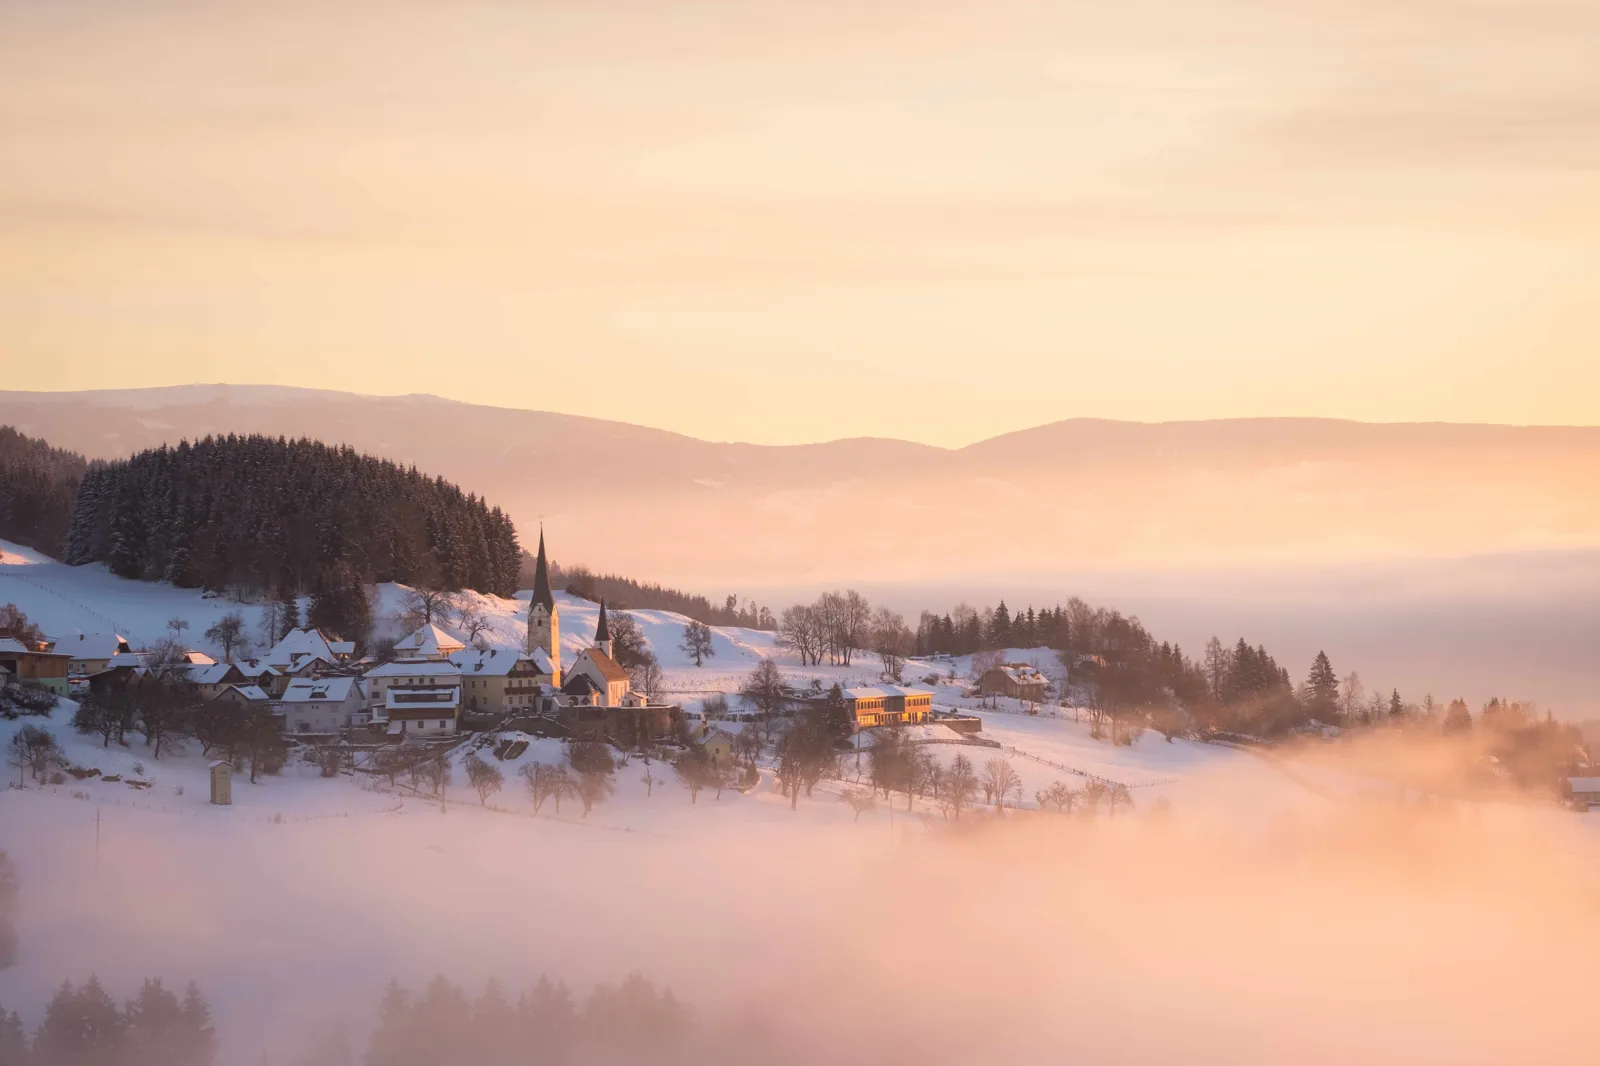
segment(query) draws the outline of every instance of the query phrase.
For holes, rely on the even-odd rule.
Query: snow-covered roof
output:
[[[379,665],[368,671],[364,676],[371,678],[429,676],[458,676],[460,671],[456,664],[446,660],[400,660]]]
[[[450,662],[457,666],[463,675],[478,676],[506,676],[520,662],[532,662],[539,673],[550,673],[548,655],[540,649],[531,654],[500,648],[487,650],[465,649],[449,655]]]
[[[136,668],[145,666],[145,659],[139,652],[121,652],[108,659],[106,669],[108,670],[120,668]]]
[[[931,699],[933,693],[929,690],[892,685],[880,685],[848,688],[843,691],[845,698],[853,700],[881,698],[890,699],[911,696],[926,696]]]
[[[236,692],[245,699],[252,702],[263,701],[270,701],[270,696],[257,685],[230,685],[228,691]]]
[[[214,663],[190,664],[184,675],[186,680],[191,684],[204,685],[208,684],[212,685],[225,683],[230,675],[238,671],[232,663]]]
[[[216,664],[216,660],[209,655],[196,649],[189,649],[184,651],[181,658],[183,662],[193,665],[212,665]]]
[[[279,670],[261,660],[243,660],[235,664],[243,675],[248,678],[274,677],[279,675]]]
[[[1587,776],[1589,777],[1569,777],[1568,782],[1572,791],[1576,793],[1593,793],[1600,792],[1600,777]]]
[[[1031,664],[1007,663],[991,668],[1004,674],[1015,683],[1029,685],[1048,684],[1050,679]]]
[[[108,660],[118,653],[131,651],[127,639],[116,632],[110,633],[78,633],[56,639],[56,651],[70,654],[73,658],[93,660],[104,659]]]
[[[11,637],[0,637],[0,651],[9,654],[21,654],[58,656],[64,658],[71,658],[66,653],[49,650],[41,651],[34,647],[30,647],[21,641]]]
[[[296,678],[290,681],[281,698],[281,702],[290,703],[317,702],[343,702],[350,698],[358,680],[352,677],[328,677],[319,679]]]
[[[415,656],[434,658],[445,658],[466,648],[465,644],[436,625],[427,623],[395,644],[395,653],[410,657]]]
[[[310,659],[317,659],[331,664],[338,661],[340,654],[336,649],[336,645],[345,645],[351,642],[329,642],[317,629],[295,629],[286,634],[264,657],[264,662],[275,667],[297,668]]]

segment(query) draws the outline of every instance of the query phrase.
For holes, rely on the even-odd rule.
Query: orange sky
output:
[[[916,0],[502,3],[38,3],[7,4],[0,53],[0,388],[71,389],[221,381],[298,384],[376,393],[432,392],[465,400],[606,416],[713,438],[777,442],[882,434],[950,445],[1073,415],[1153,420],[1266,414],[1600,424],[1600,5],[1590,0],[1127,0],[1121,3]]]

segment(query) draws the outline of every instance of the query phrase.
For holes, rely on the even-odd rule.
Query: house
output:
[[[454,663],[442,660],[401,660],[382,664],[369,670],[364,674],[367,690],[367,704],[376,718],[385,705],[390,691],[396,688],[429,688],[454,687],[459,691],[461,684],[461,670]]]
[[[231,686],[248,684],[248,680],[236,665],[228,663],[212,663],[206,664],[191,664],[180,668],[175,672],[191,689],[200,700],[209,701]]]
[[[430,623],[422,626],[396,643],[394,647],[395,657],[403,659],[418,659],[441,660],[450,658],[453,654],[465,650],[466,645],[437,626]]]
[[[178,662],[186,664],[196,666],[216,665],[216,660],[208,654],[197,649],[187,649],[179,655]]]
[[[56,640],[56,650],[70,655],[69,676],[85,677],[104,670],[115,656],[131,652],[131,648],[126,638],[116,633],[79,633]]]
[[[260,687],[274,698],[281,696],[289,679],[273,667],[261,660],[250,659],[240,661],[235,664],[247,682]]]
[[[295,629],[286,634],[261,660],[281,674],[302,676],[310,673],[310,664],[317,661],[331,667],[348,661],[354,654],[354,642],[329,640],[317,629]]]
[[[369,716],[358,679],[350,676],[291,679],[276,704],[278,710],[284,715],[284,731],[293,734],[334,734],[348,728],[364,724]]]
[[[888,685],[843,689],[846,712],[856,731],[884,725],[899,725],[920,724],[932,714],[932,691]]]
[[[630,705],[631,678],[611,657],[613,645],[610,637],[606,605],[602,602],[593,646],[580,652],[566,675],[569,683],[580,677],[587,679],[587,684],[576,685],[570,693],[564,684],[562,693],[579,699],[587,692],[591,705],[603,707],[617,707]],[[641,701],[632,700],[633,705]]]
[[[431,739],[454,736],[457,731],[461,690],[459,685],[433,687],[391,687],[386,691],[381,720],[388,722],[387,735],[399,738]]]
[[[1600,777],[1568,777],[1567,782],[1574,802],[1592,807],[1600,806]]]
[[[555,687],[553,664],[543,649],[536,649],[532,654],[506,649],[463,649],[450,655],[450,660],[460,672],[463,711],[467,713],[486,714],[528,713],[537,710],[536,699]]]
[[[732,764],[735,738],[733,734],[720,727],[708,726],[695,740],[712,763],[717,766],[727,766]]]
[[[9,673],[16,683],[45,689],[61,697],[68,697],[70,690],[68,675],[71,655],[54,651],[54,643],[47,640],[25,640],[10,636],[0,637],[0,669]]]
[[[212,703],[236,704],[248,707],[252,706],[266,708],[271,706],[272,698],[266,691],[256,685],[242,684],[229,685],[212,699]]]
[[[990,668],[980,676],[978,688],[981,694],[987,696],[1003,696],[1031,702],[1043,701],[1051,680],[1031,664],[1017,663],[1004,663]]]

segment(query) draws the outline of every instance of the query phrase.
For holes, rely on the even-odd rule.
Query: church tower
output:
[[[612,657],[613,644],[610,633],[605,603],[602,598],[600,605],[600,610],[594,642],[594,646],[608,657]]]
[[[526,652],[530,654],[536,649],[544,649],[550,658],[553,672],[553,684],[559,687],[561,683],[561,667],[559,613],[550,585],[543,532],[541,528],[527,628]]]

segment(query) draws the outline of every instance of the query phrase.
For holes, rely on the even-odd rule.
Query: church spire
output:
[[[543,532],[541,524],[538,550],[536,560],[533,588],[530,604],[541,604],[548,609],[553,609],[554,601],[550,585]]]
[[[599,617],[594,642],[596,646],[609,653],[611,641],[605,603],[602,598],[600,605]]]

